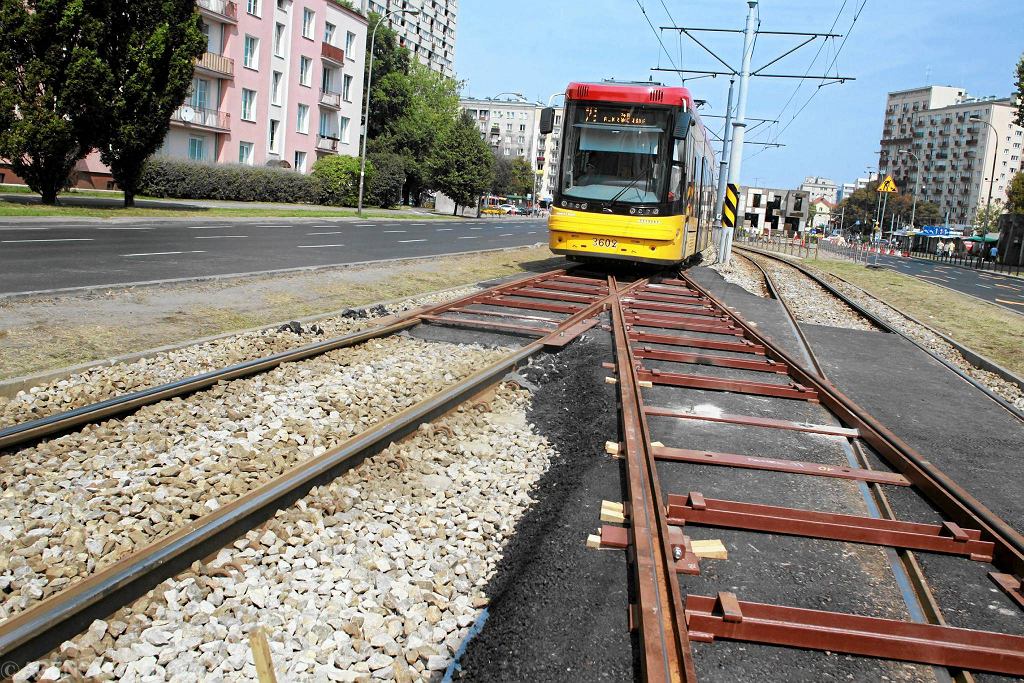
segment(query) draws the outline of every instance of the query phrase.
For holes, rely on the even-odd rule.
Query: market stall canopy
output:
[[[976,242],[993,243],[997,243],[999,240],[999,233],[987,233],[984,237],[980,236],[973,236],[965,239],[965,241]]]

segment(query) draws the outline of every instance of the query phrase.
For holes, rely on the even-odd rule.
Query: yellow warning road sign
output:
[[[888,193],[897,193],[898,191],[897,187],[891,175],[887,175],[883,181],[876,189],[877,192]]]

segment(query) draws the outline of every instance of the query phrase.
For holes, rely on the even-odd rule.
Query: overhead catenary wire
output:
[[[650,19],[645,8],[640,0],[635,0],[646,21],[654,34],[662,50],[675,70],[680,69],[671,53],[666,47],[659,32]],[[680,78],[682,81],[682,74],[680,74]]]

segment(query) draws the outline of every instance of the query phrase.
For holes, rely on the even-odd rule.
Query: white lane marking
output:
[[[44,242],[65,242],[88,241],[94,241],[94,238],[51,238],[49,239],[33,239],[11,240],[3,240],[2,243],[21,243]]]
[[[479,237],[477,236],[461,236],[457,238],[460,239],[475,239]]]
[[[0,231],[44,231],[52,229],[47,227],[0,227]]]
[[[468,229],[473,230],[481,230],[484,228],[478,227],[471,227]]]
[[[398,240],[398,243],[406,243],[419,242],[423,242],[428,241],[425,239],[411,239],[407,240]]]
[[[992,289],[993,287],[989,285],[986,285],[978,283],[977,287],[978,286],[983,288]]]
[[[199,250],[194,250],[190,251],[179,251],[159,252],[143,253],[123,254],[122,257],[136,257],[143,256],[166,255],[192,254],[197,253],[206,253],[205,251]]]
[[[199,230],[218,229],[222,229],[227,226],[185,226],[189,229]],[[257,227],[264,227],[262,226],[254,226]]]
[[[322,235],[329,235],[342,234],[342,232],[340,231],[332,231],[330,232],[315,232],[307,233],[307,236]]]
[[[530,231],[525,234],[536,234],[536,231]]]
[[[408,225],[415,226],[420,226],[427,225],[424,223],[411,223]]]
[[[141,227],[98,227],[97,230],[136,230],[147,231],[152,230],[155,228]]]
[[[377,224],[363,223],[356,223],[355,225],[358,227],[375,227],[376,225]]]
[[[450,228],[440,228],[435,231],[451,231],[454,229]]]
[[[408,231],[402,230],[384,230],[383,233],[405,233]]]
[[[344,247],[344,244],[323,244],[321,245],[297,245],[297,248],[317,248],[338,247]]]
[[[500,234],[499,237],[502,237],[511,236],[514,234],[510,233],[503,233],[505,234]]]
[[[214,235],[212,236],[196,236],[195,239],[209,239],[232,238],[248,238],[248,235]]]

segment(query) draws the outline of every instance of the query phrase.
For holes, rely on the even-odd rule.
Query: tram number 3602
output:
[[[593,238],[593,246],[597,247],[612,248],[617,247],[617,240],[597,238]]]

